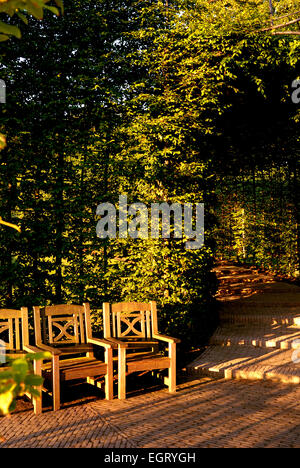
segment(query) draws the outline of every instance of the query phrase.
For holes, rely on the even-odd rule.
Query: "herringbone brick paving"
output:
[[[119,447],[131,448],[133,447],[129,439],[124,435],[97,412],[93,410],[91,403],[76,406],[63,409],[55,412],[51,411],[38,415],[34,415],[31,409],[29,410],[14,414],[9,418],[1,418],[0,431],[5,440],[4,443],[0,444],[0,448],[92,448]],[[105,405],[105,401],[101,402]]]
[[[188,380],[179,385],[177,394],[170,395],[166,389],[157,389],[131,397],[124,401],[116,400],[110,402],[100,399],[62,409],[57,412],[50,411],[35,417],[28,404],[27,410],[12,415],[10,419],[0,418],[0,431],[7,441],[0,444],[0,448],[185,448],[300,448],[300,387],[265,381],[251,381],[204,378]]]
[[[124,432],[136,446],[150,448],[200,448],[217,447],[221,448],[256,447],[300,447],[300,410],[297,402],[300,395],[300,388],[265,382],[255,382],[219,380],[208,378],[203,378],[199,380],[191,380],[180,385],[177,394],[172,396],[165,391],[160,391],[119,402],[115,406],[113,402],[106,406],[103,415]],[[92,405],[100,411],[101,401]]]

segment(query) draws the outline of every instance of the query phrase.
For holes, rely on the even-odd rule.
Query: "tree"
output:
[[[42,19],[45,9],[49,10],[56,15],[59,15],[59,10],[63,13],[63,4],[62,0],[55,0],[55,2],[59,9],[55,7],[48,5],[50,0],[3,0],[0,4],[0,13],[8,18],[7,22],[0,20],[0,42],[6,41],[11,37],[21,38],[21,34],[20,27],[17,25],[11,24],[11,17],[16,17],[24,23],[28,24],[27,14],[37,19]],[[6,147],[6,136],[0,133],[0,151]]]
[[[299,109],[291,100],[291,85],[299,73],[299,40],[293,35],[280,36],[271,35],[271,30],[261,27],[269,21],[268,5],[259,2],[246,9],[238,2],[233,1],[226,4],[226,13],[223,5],[218,2],[212,3],[199,2],[198,19],[205,15],[209,22],[206,30],[215,42],[214,51],[217,61],[216,80],[211,80],[218,84],[220,116],[216,121],[218,137],[215,141],[216,156],[217,192],[219,201],[218,216],[221,227],[216,233],[218,241],[218,255],[257,264],[288,275],[297,275],[299,270],[299,233],[298,226],[299,206],[294,194],[298,189],[299,139],[298,135]],[[276,7],[274,18],[280,18],[298,11],[296,2],[273,2]],[[203,23],[199,21],[199,31],[195,25],[195,37],[205,35]]]

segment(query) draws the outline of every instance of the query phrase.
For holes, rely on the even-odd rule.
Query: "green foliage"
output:
[[[205,140],[198,148],[198,141],[210,130],[211,124],[206,122],[197,123],[205,98],[200,103],[196,94],[190,96],[188,79],[190,71],[186,46],[186,35],[174,30],[174,18],[166,22],[166,9],[150,1],[108,5],[103,1],[94,5],[87,1],[65,2],[65,15],[58,21],[48,15],[41,24],[34,24],[24,32],[23,40],[16,43],[13,50],[6,50],[2,57],[3,77],[10,85],[10,94],[2,121],[7,133],[9,144],[2,154],[0,194],[2,200],[1,215],[9,222],[21,225],[22,235],[15,234],[8,239],[6,230],[0,230],[1,242],[4,247],[0,272],[2,279],[2,301],[30,306],[34,303],[75,302],[90,301],[96,312],[101,308],[103,300],[120,300],[141,297],[145,300],[155,299],[159,303],[165,331],[180,331],[181,336],[191,336],[190,331],[207,314],[216,285],[210,274],[214,248],[210,233],[212,219],[209,213],[213,204],[210,157]],[[116,202],[120,193],[128,194],[129,201],[207,202],[206,244],[202,252],[187,252],[179,242],[121,240],[99,240],[95,234],[97,205],[104,200]],[[174,75],[178,63],[178,52],[186,60]],[[166,48],[171,57],[166,65]],[[166,71],[164,77],[161,72],[162,65]],[[39,35],[39,44],[33,39]],[[180,326],[181,321],[190,328]]]
[[[299,174],[292,162],[285,161],[279,164],[261,168],[257,167],[254,173],[250,174],[245,171],[239,176],[227,176],[226,182],[222,184],[222,193],[219,193],[220,201],[220,225],[216,234],[218,238],[218,255],[225,258],[259,266],[273,271],[290,278],[299,278],[299,255],[298,200],[295,195],[299,182]],[[242,225],[242,229],[237,228]]]
[[[0,410],[5,416],[15,410],[17,397],[22,396],[26,393],[34,397],[40,398],[40,393],[36,387],[42,386],[43,380],[41,376],[34,374],[33,369],[32,361],[35,360],[45,359],[51,357],[51,354],[46,352],[42,352],[38,353],[27,353],[23,358],[12,359],[6,363],[5,369],[0,371]]]
[[[247,20],[243,21],[250,11],[238,6],[238,2],[229,2],[236,5],[236,22],[241,24],[242,35],[227,35],[224,43],[215,42],[215,54],[220,56],[221,60],[218,69],[218,80],[224,96],[220,96],[220,106],[223,110],[217,122],[218,137],[215,142],[216,154],[215,165],[216,175],[216,193],[218,201],[217,215],[219,227],[215,232],[218,256],[265,267],[287,276],[297,277],[299,273],[300,254],[299,229],[299,205],[298,198],[295,194],[299,192],[299,108],[291,101],[291,83],[299,73],[299,55],[300,41],[294,36],[270,36],[270,32],[255,34],[246,34]],[[294,2],[276,2],[276,15],[280,16],[297,9]],[[218,25],[218,4],[213,7],[217,20],[212,19],[211,30]],[[263,10],[256,20],[263,26],[264,22]],[[225,22],[221,28],[227,28],[229,22]]]
[[[131,99],[127,104],[130,114],[130,121],[120,128],[121,147],[116,160],[121,165],[120,192],[129,194],[129,201],[141,201],[149,206],[153,202],[181,203],[185,202],[198,203],[204,202],[206,217],[205,244],[201,250],[191,251],[185,249],[184,242],[173,239],[128,240],[115,248],[121,261],[119,284],[121,297],[127,300],[158,300],[162,328],[171,334],[182,337],[185,345],[200,344],[213,320],[212,313],[212,297],[216,289],[216,283],[210,273],[213,261],[214,248],[211,230],[214,221],[211,215],[214,204],[212,169],[207,136],[214,131],[209,115],[212,103],[208,95],[211,90],[201,96],[196,89],[206,71],[200,63],[201,45],[195,45],[188,32],[180,27],[176,11],[155,5],[155,22],[159,24],[155,30],[149,18],[153,18],[154,10],[148,6],[142,28],[131,33],[132,37],[144,45],[130,54],[131,62],[147,72],[138,76],[131,86]]]
[[[57,7],[52,6],[48,4],[50,0],[1,0],[0,5],[0,13],[7,15],[11,18],[11,17],[15,16],[19,18],[23,23],[28,24],[27,14],[37,19],[41,20],[43,17],[45,9],[50,11],[54,14],[58,16],[60,14],[59,9],[63,12],[63,5],[62,0],[55,0]],[[12,36],[17,38],[21,38],[21,32],[19,27],[13,24],[10,24],[1,20],[0,21],[0,41],[6,41]]]

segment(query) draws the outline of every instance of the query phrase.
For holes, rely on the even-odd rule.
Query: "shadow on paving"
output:
[[[143,396],[118,403],[115,407],[111,404],[102,408],[99,402],[96,403],[97,410],[111,423],[129,437],[139,447],[181,448],[194,447],[256,447],[273,446],[300,447],[300,433],[299,429],[300,413],[297,403],[300,393],[299,387],[260,381],[256,382],[203,379],[200,381],[193,381],[185,388],[180,388],[175,395],[159,392],[153,395]]]
[[[116,399],[112,401],[103,400],[101,392],[94,389],[87,397],[86,390],[89,386],[76,387],[77,401],[71,399],[72,393],[68,394],[70,401],[66,401],[62,410],[57,412],[47,411],[41,415],[34,416],[29,402],[8,420],[1,422],[1,431],[7,439],[0,447],[110,447],[162,448],[259,447],[300,447],[300,410],[298,406],[300,388],[295,385],[287,385],[263,381],[233,381],[206,377],[201,379],[180,379],[177,394],[169,394],[167,389],[154,385],[146,389],[131,382],[127,399],[122,401]],[[143,382],[150,384],[150,379]]]

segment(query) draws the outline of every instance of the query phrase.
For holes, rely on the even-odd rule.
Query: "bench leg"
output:
[[[40,392],[40,396],[38,399],[37,397],[33,397],[33,401],[34,413],[35,414],[37,415],[42,413],[42,386],[38,387],[37,386],[37,390]],[[33,364],[34,374],[41,376],[42,374],[42,361],[40,360],[34,360]]]
[[[53,395],[53,410],[55,411],[60,409],[60,382],[59,361],[59,356],[53,356],[52,361],[52,375]]]
[[[107,400],[112,400],[113,398],[113,366],[112,353],[112,349],[106,349],[105,354],[105,361],[107,365],[107,372],[105,376],[105,396]]]
[[[172,392],[176,392],[176,343],[169,343],[169,354],[170,360],[169,377],[168,381],[169,385],[169,392],[174,393]]]
[[[118,350],[118,398],[121,399],[125,399],[126,397],[126,349],[124,348],[119,347]]]

